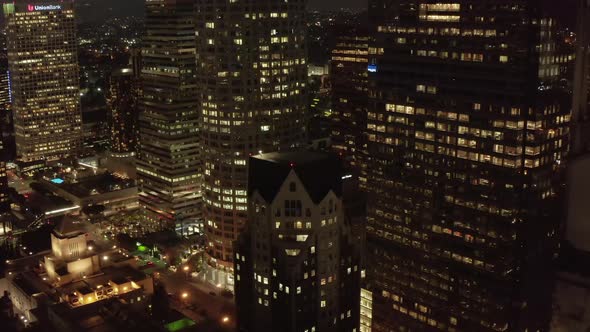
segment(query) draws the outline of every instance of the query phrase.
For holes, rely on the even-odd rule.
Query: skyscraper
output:
[[[4,118],[10,109],[11,102],[10,79],[10,74],[8,70],[8,62],[6,58],[2,58],[0,54],[0,114],[0,118]],[[0,50],[1,53],[4,50]],[[4,119],[1,120],[4,121]]]
[[[578,154],[590,151],[590,1],[586,0],[579,0],[578,15],[578,23],[576,47],[576,65],[574,81],[574,97],[572,119],[574,125],[572,153]]]
[[[137,144],[138,101],[140,90],[139,73],[134,72],[133,68],[123,68],[112,71],[107,80],[107,92],[106,97],[109,116],[110,146],[110,152],[111,156],[127,157],[135,155]]]
[[[331,67],[330,74],[332,85],[332,145],[335,150],[341,152],[346,159],[353,167],[358,168],[364,147],[364,134],[366,126],[366,119],[368,99],[368,56],[370,36],[365,29],[358,26],[347,25],[338,28],[335,47],[331,52]]]
[[[8,180],[6,170],[6,164],[4,147],[3,138],[4,137],[0,136],[0,216],[9,211],[10,209],[8,198],[8,191],[9,187],[8,184]]]
[[[568,149],[570,101],[567,94],[552,87],[557,71],[551,61],[551,37],[555,22],[543,15],[542,1],[458,1],[444,3],[421,0],[371,0],[368,6],[375,36],[369,51],[368,164],[366,174],[369,197],[367,228],[367,287],[372,305],[371,331],[546,331],[550,319],[553,262],[561,219],[560,193],[563,165]]]
[[[572,149],[568,169],[568,206],[567,213],[568,221],[566,227],[566,239],[573,248],[585,252],[590,252],[590,245],[587,240],[590,235],[590,225],[587,218],[590,209],[585,198],[589,194],[590,178],[587,171],[590,166],[590,0],[579,0],[578,15],[578,22],[576,52],[576,66],[573,87],[572,125]]]
[[[249,222],[237,243],[235,258],[236,305],[239,331],[249,332],[262,331],[283,331],[287,332],[304,331],[359,331],[360,281],[360,248],[353,238],[350,227],[347,223],[342,202],[342,182],[341,161],[333,155],[313,152],[264,153],[251,158],[249,164]]]
[[[244,1],[198,2],[196,7],[198,82],[200,94],[200,126],[204,165],[204,178],[203,191],[205,232],[208,238],[208,252],[212,269],[209,277],[213,282],[232,285],[233,243],[247,222],[247,162],[250,155],[266,152],[287,149],[298,145],[305,140],[306,112],[306,42],[305,1],[244,0]]]
[[[194,0],[151,0],[146,2],[146,13],[145,34],[143,40],[141,81],[143,92],[139,105],[140,110],[139,119],[140,140],[137,166],[140,194],[140,204],[145,211],[148,224],[154,229],[170,229],[197,222],[201,213],[199,140],[198,127],[198,100],[196,92],[195,70],[196,64],[195,51]]]
[[[19,1],[4,6],[7,17],[8,58],[11,77],[14,119],[17,153],[20,160],[26,163],[44,160],[50,161],[76,155],[82,142],[79,81],[79,73],[74,5],[72,0],[58,2],[45,0]]]

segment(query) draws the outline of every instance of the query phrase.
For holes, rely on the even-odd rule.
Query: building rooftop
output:
[[[58,221],[54,229],[54,233],[60,238],[69,237],[73,237],[77,236],[86,232],[84,223],[78,218],[70,215],[65,215]]]
[[[313,201],[318,204],[331,190],[340,197],[342,190],[342,162],[336,155],[327,153],[307,151],[296,152],[274,153],[263,154],[251,157],[250,161],[249,178],[249,194],[257,190],[266,201],[271,202],[279,190],[282,184],[291,171],[295,171]]]
[[[276,152],[261,154],[254,156],[253,158],[267,161],[279,164],[294,165],[303,165],[328,160],[335,158],[334,155],[327,153],[312,151],[292,151],[288,152]]]
[[[30,272],[24,272],[14,277],[13,282],[25,293],[30,296],[44,292],[46,287],[43,287],[43,285],[40,281],[34,279],[39,279],[35,275]]]
[[[146,279],[148,276],[144,273],[128,265],[120,266],[116,267],[114,266],[104,267],[102,270],[105,275],[109,275],[113,281],[120,280],[125,280],[122,282],[131,281],[140,281]]]
[[[135,187],[134,181],[127,179],[122,179],[107,173],[104,173],[86,177],[79,178],[74,182],[68,179],[64,180],[60,178],[55,178],[51,179],[48,175],[43,183],[52,191],[59,188],[79,198],[108,193],[127,189]]]
[[[55,214],[59,214],[63,210],[73,210],[74,204],[60,197],[48,192],[42,192],[34,191],[25,195],[26,200],[24,204],[25,209],[29,209],[35,213],[40,214],[44,214],[48,216]]]

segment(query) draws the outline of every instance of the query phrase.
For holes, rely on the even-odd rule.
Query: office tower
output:
[[[0,216],[5,213],[9,212],[10,208],[8,198],[8,188],[9,190],[8,181],[6,170],[6,164],[5,153],[4,148],[3,137],[0,136]]]
[[[10,74],[8,70],[8,60],[4,57],[3,59],[0,55],[0,130],[3,136],[6,135],[12,135],[13,131],[13,125],[11,111],[11,103],[10,80]],[[0,52],[4,51],[0,49]]]
[[[332,131],[331,136],[333,148],[342,154],[350,165],[356,168],[360,167],[360,162],[364,144],[364,134],[366,126],[366,119],[368,100],[368,68],[369,35],[365,28],[347,25],[337,28],[336,33],[336,43],[331,53],[332,111]]]
[[[347,224],[342,203],[342,182],[341,161],[333,155],[316,152],[263,153],[250,159],[248,192],[249,202],[249,222],[238,241],[235,250],[235,275],[236,305],[239,331],[249,332],[260,331],[358,331],[359,323],[360,285],[360,251]]]
[[[546,66],[551,49],[550,32],[556,22],[543,16],[542,1],[475,1],[459,0],[452,3],[438,3],[422,0],[371,0],[369,4],[370,21],[373,25],[374,42],[369,49],[368,165],[366,171],[369,191],[367,229],[367,296],[362,296],[372,307],[371,331],[546,331],[551,317],[551,300],[553,261],[561,218],[560,193],[563,165],[568,149],[570,97],[544,80],[555,80],[551,66]]]
[[[8,70],[8,59],[0,57],[0,118],[4,118],[10,109],[11,99],[10,84],[10,74]]]
[[[106,98],[109,115],[110,145],[110,156],[126,157],[135,155],[137,145],[138,99],[140,96],[140,90],[139,73],[130,68],[123,68],[112,71],[107,80],[107,89]]]
[[[74,5],[73,0],[59,1],[32,0],[34,1],[17,1],[4,7],[7,18],[8,58],[10,71],[17,153],[20,160],[26,163],[44,160],[51,161],[76,155],[82,142],[82,130],[79,89],[79,73]]]
[[[579,154],[590,151],[590,1],[586,0],[579,0],[578,15],[578,23],[576,47],[576,67],[573,88],[574,99],[572,116],[573,132],[572,153]]]
[[[566,239],[573,248],[590,253],[590,245],[587,240],[590,235],[590,224],[587,218],[589,211],[588,204],[584,198],[589,194],[588,189],[590,182],[587,171],[590,166],[590,0],[579,0],[577,40],[576,49],[576,66],[573,87],[572,130],[572,149],[568,169],[568,201],[566,233]]]
[[[155,230],[177,228],[196,221],[201,215],[199,138],[198,129],[198,99],[196,93],[195,68],[196,67],[195,46],[194,9],[192,0],[155,0],[146,2],[146,13],[145,34],[143,40],[141,81],[143,94],[140,100],[139,128],[140,134],[137,166],[140,194],[140,204],[145,211],[148,226]]]
[[[8,66],[7,41],[6,33],[0,33],[0,127],[7,129],[12,126],[11,105],[11,89],[10,74]],[[14,132],[10,129],[10,133]]]
[[[306,114],[306,82],[307,78],[305,37],[306,29],[304,0],[283,1],[257,0],[246,0],[208,3],[198,2],[196,6],[198,82],[200,94],[201,111],[200,126],[204,165],[203,169],[204,177],[203,191],[205,232],[209,241],[208,246],[209,262],[213,268],[208,276],[215,283],[227,284],[231,288],[233,281],[232,262],[234,241],[247,222],[247,162],[250,155],[266,152],[282,150],[297,146],[305,140]]]
[[[129,49],[129,66],[132,70],[135,76],[139,78],[141,73],[141,68],[142,64],[141,59],[142,59],[141,52],[141,48],[137,47],[136,47]]]

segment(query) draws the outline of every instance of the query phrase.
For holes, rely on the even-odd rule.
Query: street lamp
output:
[[[187,292],[183,292],[181,295],[181,299],[182,303],[181,303],[184,307],[188,307],[188,303],[189,293]]]
[[[189,277],[189,265],[188,267],[187,265],[183,267],[183,271],[184,271],[186,275],[186,278],[188,281]]]
[[[229,321],[229,317],[228,316],[224,316],[222,319],[223,324],[224,323],[228,323]]]

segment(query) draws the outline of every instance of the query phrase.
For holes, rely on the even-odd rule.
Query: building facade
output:
[[[139,103],[139,128],[140,136],[137,162],[137,173],[139,181],[140,203],[145,212],[147,222],[154,230],[163,229],[184,229],[184,224],[197,222],[201,216],[200,169],[200,151],[198,125],[198,100],[196,86],[196,43],[194,23],[194,0],[151,0],[146,2],[146,26],[142,50],[142,67],[141,72],[142,96]]]
[[[249,176],[249,221],[235,248],[235,275],[236,305],[239,331],[283,331],[288,332],[303,331],[359,331],[360,281],[360,248],[353,236],[345,217],[342,201],[342,183],[341,160],[333,155],[314,152],[265,153],[251,158]]]
[[[338,152],[342,153],[351,166],[359,168],[363,150],[364,152],[366,120],[368,100],[368,55],[370,38],[367,30],[353,26],[343,26],[338,29],[335,46],[331,53],[331,60],[332,112],[331,116],[332,122],[332,147]]]
[[[371,0],[369,4],[369,14],[375,36],[369,52],[368,162],[363,179],[369,189],[367,229],[367,278],[364,310],[370,308],[371,323],[364,331],[546,331],[550,320],[554,257],[559,236],[561,206],[562,170],[569,144],[570,103],[568,94],[552,87],[559,69],[546,60],[551,56],[551,37],[555,22],[544,16],[542,1],[456,1],[452,3],[435,3],[431,1],[400,1]]]
[[[580,0],[578,10],[578,27],[576,51],[576,66],[573,87],[572,130],[572,148],[568,170],[568,204],[567,213],[568,219],[566,227],[566,239],[575,249],[585,252],[590,252],[590,246],[586,240],[590,233],[590,223],[588,219],[589,208],[584,199],[588,193],[588,187],[590,180],[586,170],[590,167],[590,0]]]
[[[107,83],[107,93],[106,98],[109,116],[110,146],[109,150],[111,156],[127,157],[135,155],[137,149],[138,139],[138,99],[140,96],[140,90],[139,73],[134,72],[133,68],[124,68],[113,71],[109,76]]]
[[[200,131],[203,150],[203,190],[205,233],[208,238],[208,252],[212,268],[208,277],[215,283],[233,285],[233,243],[247,222],[247,163],[250,155],[294,147],[305,141],[306,113],[306,83],[307,82],[305,0],[282,2],[264,0],[198,2],[196,7],[198,80],[200,99]]]
[[[11,108],[11,94],[10,87],[11,89],[10,77],[10,73],[8,69],[8,61],[5,54],[1,54],[0,57],[0,112],[2,112],[0,116],[1,121],[6,121],[5,118],[10,110]],[[1,48],[0,52],[4,53],[6,50]]]
[[[18,1],[4,7],[7,18],[8,59],[11,78],[11,84],[17,152],[18,158],[24,162],[33,162],[42,160],[51,161],[76,155],[82,143],[82,128],[80,104],[79,73],[74,5],[73,1],[58,1],[37,0],[35,1]]]
[[[4,147],[3,137],[0,136],[0,219],[6,213],[10,211],[10,206],[8,194],[9,192],[8,179],[6,169],[6,163]],[[2,229],[0,232],[4,233]]]
[[[590,151],[590,1],[586,0],[579,0],[578,15],[578,26],[576,38],[576,64],[573,88],[574,100],[572,117],[573,129],[573,134],[572,153],[579,154]]]

